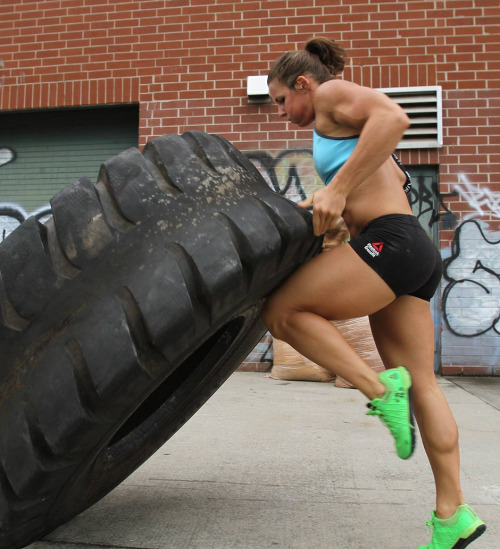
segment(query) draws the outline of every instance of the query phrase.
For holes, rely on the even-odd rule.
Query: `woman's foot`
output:
[[[468,505],[460,505],[454,515],[447,519],[440,519],[436,516],[435,511],[431,512],[431,520],[426,523],[428,527],[433,527],[433,533],[431,543],[427,545],[418,547],[421,549],[463,549],[484,533],[486,527],[484,523]]]
[[[367,406],[371,409],[366,415],[377,415],[386,424],[394,438],[398,456],[403,459],[407,459],[412,455],[415,445],[415,432],[413,414],[411,400],[411,378],[407,368],[401,367],[385,370],[379,374],[379,378],[386,388],[385,394],[380,398],[373,399]]]

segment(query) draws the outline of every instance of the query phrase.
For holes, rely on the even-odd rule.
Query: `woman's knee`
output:
[[[270,297],[264,304],[261,313],[261,318],[263,322],[272,335],[275,336],[274,332],[275,318],[276,314],[275,313],[275,308],[274,308]]]
[[[286,323],[286,310],[283,306],[279,306],[277,300],[271,296],[264,304],[262,309],[261,316],[263,322],[273,337],[279,339],[283,339],[284,336],[283,331],[284,326]]]
[[[450,454],[457,451],[459,444],[459,434],[457,426],[454,421],[449,421],[446,425],[442,425],[437,428],[429,428],[422,430],[421,428],[421,435],[423,439],[425,439],[427,449],[441,455]]]

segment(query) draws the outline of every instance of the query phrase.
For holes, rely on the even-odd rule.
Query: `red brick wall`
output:
[[[224,135],[243,149],[279,150],[309,143],[310,131],[291,129],[274,117],[274,106],[247,105],[246,76],[266,73],[272,61],[283,52],[301,45],[314,34],[335,37],[347,49],[350,59],[345,76],[367,86],[384,87],[440,84],[444,89],[445,145],[440,151],[426,150],[402,154],[407,163],[439,163],[444,193],[465,167],[476,183],[498,184],[500,180],[499,126],[500,52],[500,7],[497,0],[408,1],[366,0],[355,4],[347,0],[326,1],[280,0],[262,1],[207,0],[182,1],[70,0],[4,0],[0,7],[0,109],[44,108],[105,103],[141,102],[140,144],[155,135],[168,132],[178,133],[195,128]]]
[[[286,50],[298,48],[314,34],[337,38],[350,55],[345,77],[372,87],[439,85],[443,88],[444,147],[401,152],[404,163],[439,165],[442,205],[456,214],[456,225],[472,216],[488,223],[490,231],[498,231],[500,179],[500,6],[497,0],[360,0],[356,3],[346,0],[240,0],[39,0],[2,0],[0,7],[0,109],[22,109],[134,102],[140,103],[140,144],[159,134],[197,129],[221,134],[244,150],[281,151],[310,145],[310,130],[294,130],[276,118],[274,105],[248,105],[246,94],[246,76],[265,74],[273,60]],[[449,250],[456,228],[441,228],[441,248]]]

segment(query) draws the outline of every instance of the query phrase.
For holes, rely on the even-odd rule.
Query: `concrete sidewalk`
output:
[[[405,462],[397,458],[390,435],[377,418],[365,417],[365,398],[355,390],[337,388],[332,384],[278,381],[267,378],[265,374],[237,372],[180,431],[147,462],[115,490],[94,506],[37,543],[30,545],[30,549],[253,549],[270,548],[297,549],[414,549],[427,542],[425,523],[434,504],[431,472],[420,443],[413,458]],[[500,549],[500,424],[499,379],[489,379],[479,384],[461,379],[440,381],[456,417],[461,433],[463,486],[468,501],[488,525],[488,531],[470,547],[476,549]]]

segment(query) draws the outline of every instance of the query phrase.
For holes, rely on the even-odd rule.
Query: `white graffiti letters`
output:
[[[456,335],[470,337],[480,335],[492,329],[500,334],[500,239],[495,241],[487,239],[481,227],[477,221],[466,221],[456,230],[452,251],[452,257],[445,261],[445,277],[451,281],[444,291],[443,300],[444,316],[450,330]]]
[[[500,219],[500,193],[492,193],[489,189],[474,185],[470,182],[465,174],[460,174],[460,178],[463,184],[461,185],[455,185],[455,189],[468,203],[475,211],[463,217],[462,219],[467,220],[477,216],[491,215]]]

